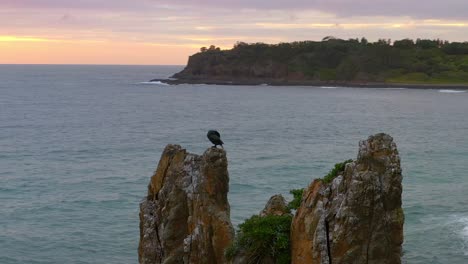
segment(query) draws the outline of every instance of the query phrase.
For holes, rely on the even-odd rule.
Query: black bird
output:
[[[223,149],[223,144],[224,144],[220,137],[220,135],[218,131],[213,130],[209,130],[207,134],[208,139],[213,143],[215,148],[216,148],[217,145],[220,145]]]

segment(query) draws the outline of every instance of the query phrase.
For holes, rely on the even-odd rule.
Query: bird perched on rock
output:
[[[224,144],[220,137],[220,133],[217,131],[213,130],[209,130],[207,134],[208,139],[213,143],[215,148],[219,145],[223,148],[223,144]]]

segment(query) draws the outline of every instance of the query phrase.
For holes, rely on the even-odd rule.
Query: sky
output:
[[[237,41],[273,43],[308,40],[320,40],[328,35],[344,39],[365,37],[372,42],[378,39],[428,38],[455,41],[468,41],[468,0],[288,0],[105,0],[0,0],[0,64],[128,64],[151,65],[184,65],[191,54],[198,52],[201,47],[213,45],[229,50]]]

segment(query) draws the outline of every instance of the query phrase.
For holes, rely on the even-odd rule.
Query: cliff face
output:
[[[157,169],[151,179],[148,189],[148,196],[140,203],[140,229],[139,262],[147,264],[151,263],[225,263],[224,256],[224,250],[232,241],[234,233],[230,220],[230,209],[227,197],[229,186],[226,153],[221,149],[210,148],[201,156],[188,153],[178,145],[168,145],[163,152]]]
[[[328,264],[363,263],[396,264],[401,263],[404,215],[401,207],[402,179],[399,155],[395,144],[390,136],[383,134],[377,134],[360,143],[357,160],[346,165],[344,172],[339,175],[329,184],[325,183],[321,180],[314,180],[303,194],[301,205],[298,209],[292,223],[291,239],[292,247],[292,263]]]
[[[255,80],[259,81],[264,80],[283,80],[287,79],[296,80],[303,80],[305,76],[301,73],[288,70],[287,63],[276,61],[270,58],[263,58],[258,60],[246,62],[243,60],[242,55],[234,51],[219,51],[217,52],[208,52],[195,54],[189,57],[188,64],[183,70],[172,77],[184,80],[195,80],[200,79],[206,81],[215,80],[222,80],[226,81],[233,80],[240,81]]]

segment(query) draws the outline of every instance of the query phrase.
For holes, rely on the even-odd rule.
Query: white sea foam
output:
[[[463,217],[459,220],[463,227],[463,228],[460,233],[460,235],[463,240],[464,244],[464,248],[463,248],[465,257],[466,256],[468,256],[468,217]]]
[[[448,216],[434,216],[421,219],[422,222],[426,228],[422,228],[422,230],[441,230],[448,231],[450,239],[454,241],[454,250],[468,257],[468,215],[455,214]]]
[[[339,87],[327,86],[321,86],[318,88],[325,89],[336,89]]]
[[[464,93],[467,91],[457,90],[450,90],[444,89],[442,90],[437,90],[441,93]]]
[[[141,82],[137,84],[141,84],[150,85],[155,85],[168,86],[169,84],[161,82],[162,81],[150,81],[146,82]]]

